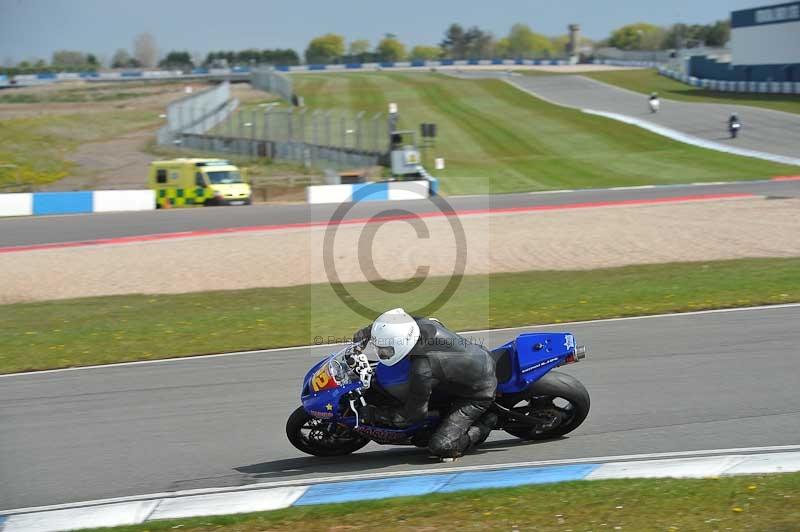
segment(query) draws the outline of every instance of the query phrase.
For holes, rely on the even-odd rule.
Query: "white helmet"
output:
[[[420,336],[420,331],[419,327],[413,318],[400,307],[383,313],[374,322],[371,329],[371,340],[376,349],[380,362],[385,365],[392,366],[399,362],[410,352],[417,342]]]

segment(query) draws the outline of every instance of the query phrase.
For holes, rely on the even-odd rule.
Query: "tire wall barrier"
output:
[[[696,77],[663,67],[659,67],[659,74],[694,87],[703,88],[709,90],[728,92],[752,93],[795,94],[800,94],[800,82],[780,81],[746,81],[703,79]]]
[[[154,210],[156,206],[155,199],[155,192],[151,190],[108,190],[102,191],[20,193],[0,194],[0,217],[19,216],[90,213],[99,212],[134,211]]]

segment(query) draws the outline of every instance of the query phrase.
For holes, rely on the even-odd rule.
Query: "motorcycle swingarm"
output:
[[[503,426],[508,427],[515,426],[530,427],[537,426],[551,422],[553,420],[548,417],[541,417],[533,415],[526,415],[515,412],[496,403],[494,403],[489,410],[513,422]]]

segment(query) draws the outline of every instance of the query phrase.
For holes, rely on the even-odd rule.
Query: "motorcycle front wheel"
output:
[[[588,392],[579,380],[567,374],[552,371],[536,382],[528,392],[504,398],[501,405],[519,414],[531,417],[532,421],[529,425],[511,420],[502,428],[510,434],[524,440],[545,440],[560,437],[576,429],[587,418],[590,407],[590,400]]]
[[[340,456],[349,454],[358,450],[365,446],[370,440],[356,433],[351,429],[326,420],[310,416],[302,406],[296,409],[289,417],[286,424],[286,433],[289,440],[297,449],[307,454],[323,457]]]

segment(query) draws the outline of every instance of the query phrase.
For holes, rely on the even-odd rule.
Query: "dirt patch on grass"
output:
[[[287,286],[330,282],[326,265],[334,265],[341,282],[383,279],[402,280],[415,276],[418,267],[430,267],[429,276],[452,275],[459,253],[449,220],[441,218],[425,219],[429,238],[420,237],[408,222],[340,226],[331,256],[323,256],[325,229],[317,228],[230,234],[152,242],[0,254],[0,303],[135,293],[177,293],[213,290]],[[460,219],[466,238],[465,274],[476,274],[538,270],[581,270],[629,265],[760,257],[800,256],[800,199],[768,200],[758,198],[681,204],[597,208],[567,211],[465,216]],[[359,247],[369,246],[372,237],[373,267],[359,265]]]
[[[96,141],[82,143],[73,151],[65,156],[66,160],[74,164],[66,177],[56,182],[39,188],[47,191],[101,188],[144,188],[149,163],[159,157],[147,150],[161,124],[160,118],[169,103],[184,96],[188,86],[194,91],[204,90],[208,85],[200,83],[122,83],[102,84],[83,82],[68,83],[21,89],[13,95],[39,99],[39,103],[0,103],[0,120],[60,115],[94,115],[111,111],[136,111],[152,115],[153,125],[144,128],[128,130],[119,135]],[[232,84],[232,95],[244,103],[268,99],[270,95],[253,88],[248,84]],[[77,101],[57,101],[71,98]],[[58,132],[68,136],[70,132]]]

